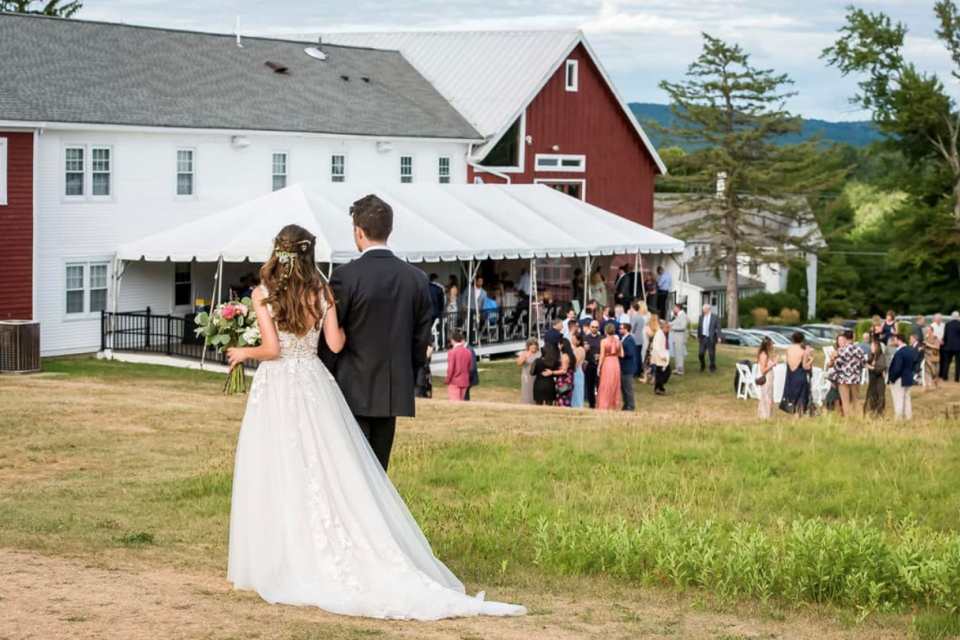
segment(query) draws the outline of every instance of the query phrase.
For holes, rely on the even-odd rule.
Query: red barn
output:
[[[0,231],[0,289],[3,293],[3,302],[0,306],[0,319],[33,319],[34,211],[34,133],[30,131],[0,130]]]
[[[583,34],[577,31],[495,32],[431,32],[328,34],[322,38],[338,43],[399,50],[487,140],[471,150],[469,181],[528,183],[546,183],[607,210],[652,228],[655,177],[667,171],[650,141],[614,87]]]

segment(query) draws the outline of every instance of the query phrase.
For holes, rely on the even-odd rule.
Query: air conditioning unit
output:
[[[28,373],[40,371],[40,322],[15,320],[0,321],[0,373]]]

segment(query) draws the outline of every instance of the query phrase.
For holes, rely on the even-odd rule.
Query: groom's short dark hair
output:
[[[368,239],[381,242],[387,241],[392,231],[393,221],[393,210],[388,204],[375,195],[371,194],[358,200],[351,205],[350,212],[354,226],[362,230]]]

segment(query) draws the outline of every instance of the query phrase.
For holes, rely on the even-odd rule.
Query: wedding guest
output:
[[[868,373],[868,383],[863,411],[865,417],[868,413],[876,417],[882,417],[885,410],[886,386],[885,381],[887,366],[887,358],[882,345],[879,334],[871,334],[870,350],[866,360],[866,366]]]
[[[584,329],[589,326],[590,322],[597,317],[597,304],[596,300],[591,299],[581,312],[579,321],[582,329]]]
[[[564,334],[565,338],[569,340],[572,344],[574,337],[580,335],[581,331],[580,326],[577,320],[568,320],[566,324],[566,331]]]
[[[448,288],[446,300],[447,300],[445,314],[446,316],[448,336],[454,328],[460,327],[459,298],[459,291],[457,285],[452,285]]]
[[[472,388],[479,385],[479,358],[475,349],[471,345],[465,346],[471,355],[471,363],[469,371],[469,385],[466,390],[464,397],[465,402],[471,400],[470,394]]]
[[[895,317],[895,312],[892,310],[888,310],[885,318],[881,326],[881,340],[886,346],[892,334],[897,333],[897,327]]]
[[[945,327],[941,313],[934,313],[930,326],[934,331],[935,335],[942,345],[942,342],[944,338],[944,329]]]
[[[615,334],[619,334],[619,323],[616,317],[616,313],[614,309],[608,306],[604,311],[603,319],[601,321],[601,332],[605,334],[607,325],[613,325]]]
[[[645,302],[652,314],[657,308],[657,280],[652,272],[647,272],[644,278],[644,285],[643,289],[645,294]]]
[[[592,320],[584,336],[584,344],[586,351],[586,360],[584,368],[585,388],[585,394],[586,400],[590,408],[596,408],[596,392],[599,380],[598,369],[599,361],[602,348],[602,337],[599,332],[600,322],[596,320]]]
[[[960,311],[955,310],[951,314],[950,319],[945,325],[943,343],[941,347],[940,361],[941,377],[944,381],[948,381],[950,365],[954,364],[954,382],[960,382]]]
[[[625,308],[620,304],[616,304],[614,310],[615,318],[618,324],[623,323],[630,323],[630,316],[625,312]]]
[[[570,355],[565,352],[561,352],[561,364],[559,370],[554,372],[554,378],[556,398],[555,402],[556,406],[565,407],[570,407],[572,403],[572,398],[574,383],[573,361]]]
[[[920,344],[924,343],[926,331],[926,318],[922,315],[918,315],[916,318],[911,330],[912,334],[916,336]]]
[[[673,304],[673,318],[670,322],[669,347],[675,363],[673,370],[675,374],[680,376],[684,375],[685,364],[685,360],[687,353],[687,336],[689,323],[687,316],[680,303]]]
[[[665,335],[660,326],[659,320],[656,314],[652,314],[650,320],[648,327],[652,335],[650,346],[650,355],[651,363],[654,368],[654,393],[657,395],[666,395],[665,385],[669,379],[670,375],[670,358]]]
[[[914,349],[918,355],[918,357],[914,365],[914,372],[915,380],[922,377],[925,365],[924,361],[925,355],[922,341],[917,338],[916,334],[911,332],[907,340],[910,347]]]
[[[837,384],[840,400],[841,414],[845,417],[851,417],[853,413],[853,404],[857,402],[858,389],[861,381],[864,362],[864,357],[863,353],[853,340],[853,333],[848,331],[839,336],[838,348],[834,365],[833,382]]]
[[[465,400],[467,390],[470,386],[471,369],[473,365],[473,356],[471,352],[465,345],[463,332],[458,329],[452,333],[453,346],[447,353],[447,369],[445,381],[447,385],[448,400],[457,402]]]
[[[620,391],[620,369],[619,360],[623,355],[622,346],[619,339],[616,335],[616,327],[612,324],[608,324],[604,330],[605,336],[601,344],[600,357],[598,365],[599,381],[597,393],[597,409],[602,410],[618,410],[621,404]]]
[[[608,294],[605,279],[601,271],[599,269],[591,275],[591,284],[589,294],[592,299],[596,300],[598,304],[601,308],[606,308],[608,301]]]
[[[625,322],[619,325],[621,340],[622,356],[620,360],[620,387],[624,411],[636,411],[634,388],[636,370],[639,365],[639,349],[631,332],[631,327],[629,323]]]
[[[786,359],[786,375],[782,400],[779,407],[786,412],[799,416],[807,412],[811,393],[809,373],[813,370],[813,351],[811,347],[805,344],[805,336],[799,332],[794,332],[791,337],[792,344],[787,348]]]
[[[659,318],[657,314],[650,312],[644,330],[644,337],[646,344],[644,351],[644,358],[642,362],[642,366],[644,370],[641,379],[641,383],[645,384],[654,382],[655,365],[652,362],[652,343],[656,330],[659,325]]]
[[[665,271],[662,266],[657,266],[657,305],[659,317],[666,320],[667,315],[667,303],[670,291],[672,288],[672,278],[669,272]]]
[[[517,355],[516,363],[521,369],[521,404],[534,404],[533,389],[534,384],[533,367],[534,362],[539,358],[540,349],[538,340],[535,338],[529,338],[526,343],[526,349]]]
[[[895,332],[889,335],[888,344],[894,353],[890,361],[888,381],[891,388],[895,417],[899,419],[912,419],[912,406],[910,392],[914,385],[915,373],[915,364],[920,355],[912,348],[904,344],[903,336]]]
[[[565,338],[570,339],[571,335],[570,333],[571,329],[571,325],[578,326],[578,322],[576,317],[576,313],[572,308],[567,311],[565,320],[564,320],[562,332]]]
[[[576,408],[582,408],[584,405],[585,393],[585,382],[584,367],[586,359],[586,350],[584,346],[583,336],[578,332],[573,335],[572,342],[575,357],[574,366],[573,391],[571,399],[571,407]]]
[[[614,285],[615,293],[615,302],[625,308],[629,307],[633,300],[634,296],[634,283],[636,274],[629,271],[627,264],[621,264],[618,268],[618,275]]]
[[[872,338],[871,337],[871,332],[867,331],[862,334],[862,339],[858,346],[864,354],[865,358],[869,356],[871,351]]]
[[[758,415],[759,419],[770,419],[772,410],[774,384],[774,370],[779,361],[778,357],[773,354],[773,341],[768,337],[764,337],[758,349],[756,366],[757,370],[755,382],[759,390]]]
[[[924,379],[926,386],[931,386],[935,389],[939,387],[940,351],[940,341],[937,337],[934,328],[932,324],[926,328],[926,332],[924,340],[922,344],[923,352],[924,374]]]
[[[719,320],[713,312],[710,304],[704,304],[698,330],[698,337],[699,345],[698,356],[700,364],[700,373],[704,372],[706,368],[706,356],[709,356],[710,364],[709,369],[712,374],[716,371],[716,346],[720,341],[720,335]]]
[[[881,338],[881,343],[884,344],[882,338],[883,330],[883,326],[884,322],[880,315],[874,314],[871,319],[871,325],[870,330],[871,334],[876,335]]]
[[[544,343],[541,356],[534,362],[532,370],[534,381],[533,395],[535,405],[554,405],[556,400],[556,386],[553,378],[555,369],[560,368],[561,357],[559,347],[555,344]]]
[[[584,280],[583,271],[578,268],[573,273],[572,285],[571,292],[572,290],[571,299],[585,304],[584,297]]]
[[[444,313],[446,304],[446,293],[443,287],[439,282],[439,276],[435,273],[431,273],[429,277],[430,290],[434,322],[441,319]]]
[[[647,359],[648,338],[645,329],[650,315],[646,303],[641,300],[636,300],[632,306],[631,325],[631,331],[639,348],[639,364],[635,378],[644,378],[641,382],[645,383],[645,368],[644,363]]]
[[[517,289],[525,294],[528,298],[531,294],[531,279],[530,274],[527,268],[523,268],[517,283]]]

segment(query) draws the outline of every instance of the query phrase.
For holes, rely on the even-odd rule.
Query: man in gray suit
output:
[[[716,372],[716,346],[720,340],[720,335],[719,320],[713,312],[710,304],[704,304],[702,313],[698,330],[699,349],[698,354],[700,365],[700,371],[703,372],[706,367],[706,360],[705,356],[709,355],[710,364],[709,367],[711,373]]]

